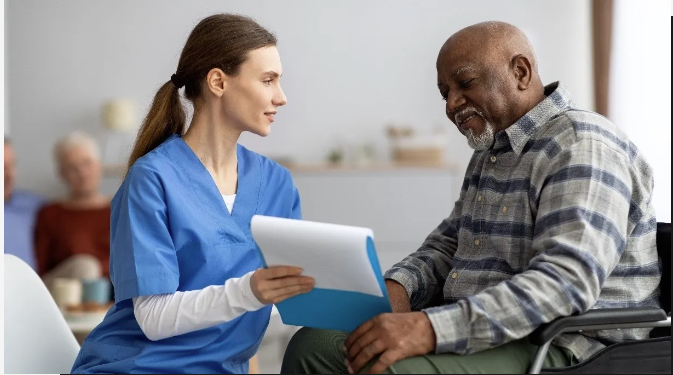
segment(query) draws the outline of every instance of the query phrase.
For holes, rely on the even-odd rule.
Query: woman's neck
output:
[[[207,169],[211,175],[222,194],[235,194],[237,185],[237,163],[237,142],[241,132],[227,125],[221,117],[210,111],[196,111],[189,127],[183,139]]]

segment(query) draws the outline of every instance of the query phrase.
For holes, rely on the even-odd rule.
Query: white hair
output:
[[[86,133],[80,131],[76,131],[57,141],[54,148],[54,154],[58,163],[60,163],[64,153],[76,147],[85,147],[92,157],[97,160],[100,160],[100,151],[98,143],[95,138]]]

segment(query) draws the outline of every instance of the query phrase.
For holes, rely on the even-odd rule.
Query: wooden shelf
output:
[[[356,164],[351,164],[347,163],[339,164],[320,163],[312,164],[293,164],[285,165],[292,173],[318,173],[341,172],[380,172],[404,170],[445,170],[454,172],[459,170],[458,166],[450,163],[413,163],[391,162],[374,162],[376,163]]]
[[[338,164],[322,163],[299,163],[283,164],[293,173],[320,173],[343,172],[382,172],[406,170],[444,170],[452,172],[460,172],[460,168],[456,165],[451,163],[431,163],[409,162],[373,162],[375,163],[358,164],[342,163]],[[126,164],[107,164],[103,166],[103,175],[106,177],[116,177],[121,178],[125,172]]]

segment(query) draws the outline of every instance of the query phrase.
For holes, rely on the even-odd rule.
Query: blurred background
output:
[[[415,250],[427,234],[449,214],[458,193],[471,152],[465,140],[444,115],[444,105],[436,87],[435,59],[442,44],[453,32],[480,21],[499,20],[515,24],[529,36],[537,54],[541,76],[545,84],[560,80],[573,96],[576,106],[602,113],[625,130],[655,168],[655,204],[659,221],[671,221],[671,104],[670,5],[669,1],[585,0],[438,1],[359,1],[319,2],[307,0],[225,2],[221,1],[133,0],[103,1],[75,0],[51,1],[5,1],[5,76],[4,131],[14,145],[17,165],[16,186],[53,200],[65,195],[67,188],[58,178],[53,152],[56,140],[78,130],[92,135],[100,145],[103,170],[102,193],[114,194],[121,181],[121,171],[139,126],[157,89],[174,73],[182,46],[197,21],[213,13],[232,12],[250,16],[277,35],[284,72],[282,82],[289,104],[280,109],[269,138],[244,135],[240,143],[289,167],[301,193],[305,219],[372,227],[383,269]],[[275,318],[260,353],[261,372],[278,372],[289,331]]]

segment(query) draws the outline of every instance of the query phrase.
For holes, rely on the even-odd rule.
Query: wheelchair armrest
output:
[[[650,307],[644,308],[633,308],[601,309],[589,310],[583,314],[559,318],[551,322],[538,327],[529,337],[531,343],[540,346],[550,341],[559,334],[575,327],[579,327],[596,326],[618,324],[647,323],[666,320],[667,316],[663,309]]]

